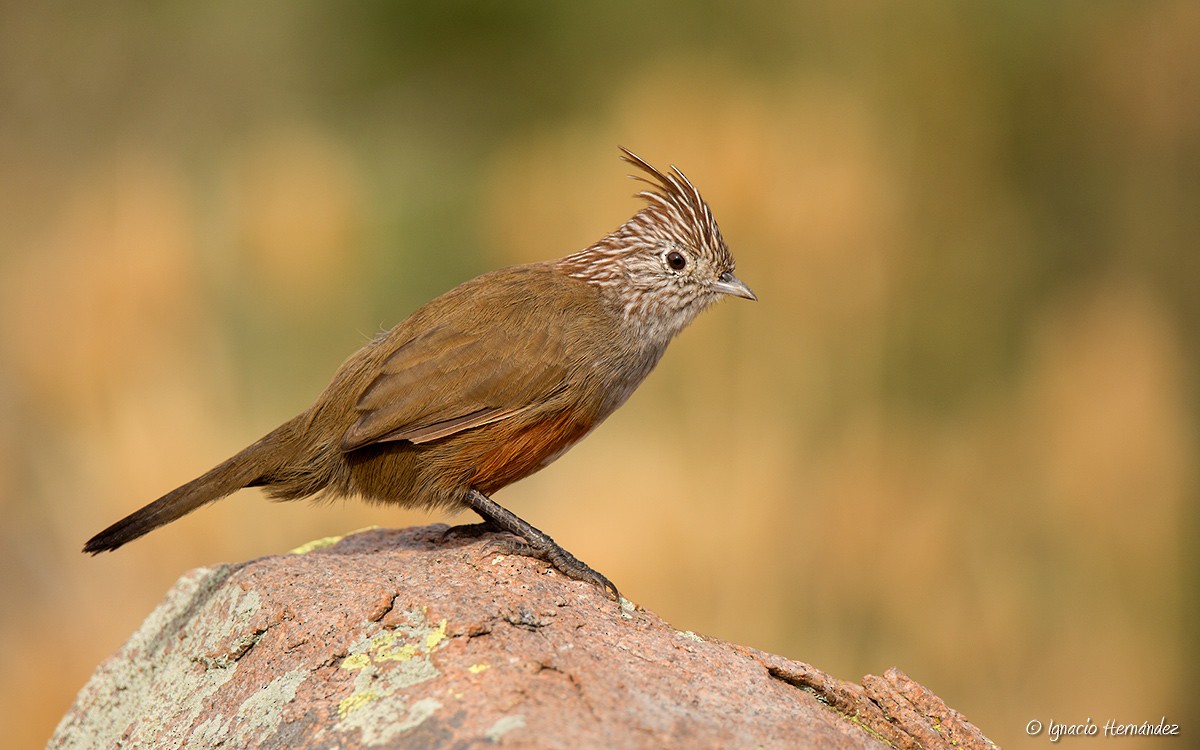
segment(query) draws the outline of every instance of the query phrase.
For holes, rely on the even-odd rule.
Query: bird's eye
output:
[[[665,257],[667,263],[670,268],[676,271],[681,271],[687,266],[687,259],[682,253],[672,250]]]

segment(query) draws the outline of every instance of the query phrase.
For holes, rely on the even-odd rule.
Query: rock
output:
[[[649,612],[611,601],[595,586],[569,580],[537,561],[489,550],[488,536],[466,540],[444,537],[444,525],[402,530],[372,530],[308,545],[292,554],[196,570],[185,575],[119,652],[101,664],[60,723],[48,747],[243,748],[520,747],[524,748],[801,747],[840,748],[992,747],[981,733],[926,690],[895,670],[865,680],[865,687],[836,680],[810,666],[674,628]]]

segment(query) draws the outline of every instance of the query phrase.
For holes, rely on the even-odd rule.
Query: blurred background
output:
[[[429,299],[467,278],[502,265],[554,258],[588,245],[639,209],[615,146],[626,145],[657,165],[678,164],[705,194],[759,302],[725,301],[686,331],[626,407],[555,466],[498,496],[676,626],[800,659],[847,680],[898,665],[1007,746],[1045,745],[1024,735],[1026,721],[1171,721],[1197,731],[1188,675],[1196,668],[1197,368],[1200,301],[1200,6],[1194,0],[940,3],[744,2],[234,2],[5,3],[0,8],[0,587],[0,723],[13,747],[41,745],[96,665],[128,637],[182,572],[197,566],[254,558],[364,526],[426,524],[450,517],[344,503],[275,505],[249,490],[96,560],[79,554],[83,541],[108,523],[192,478],[307,406],[346,355]]]

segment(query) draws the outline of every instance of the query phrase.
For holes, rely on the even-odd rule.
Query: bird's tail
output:
[[[288,425],[284,425],[204,474],[170,492],[113,524],[87,541],[82,551],[93,554],[113,550],[185,515],[202,506],[220,499],[240,489],[257,483],[274,469],[279,460],[280,434]]]

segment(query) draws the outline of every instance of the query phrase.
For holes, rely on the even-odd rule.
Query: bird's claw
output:
[[[497,550],[500,554],[525,556],[545,561],[561,573],[569,578],[593,584],[601,588],[605,593],[616,601],[620,601],[621,597],[619,590],[608,578],[583,562],[557,544],[543,549],[515,536],[507,535],[488,540],[488,546]]]

